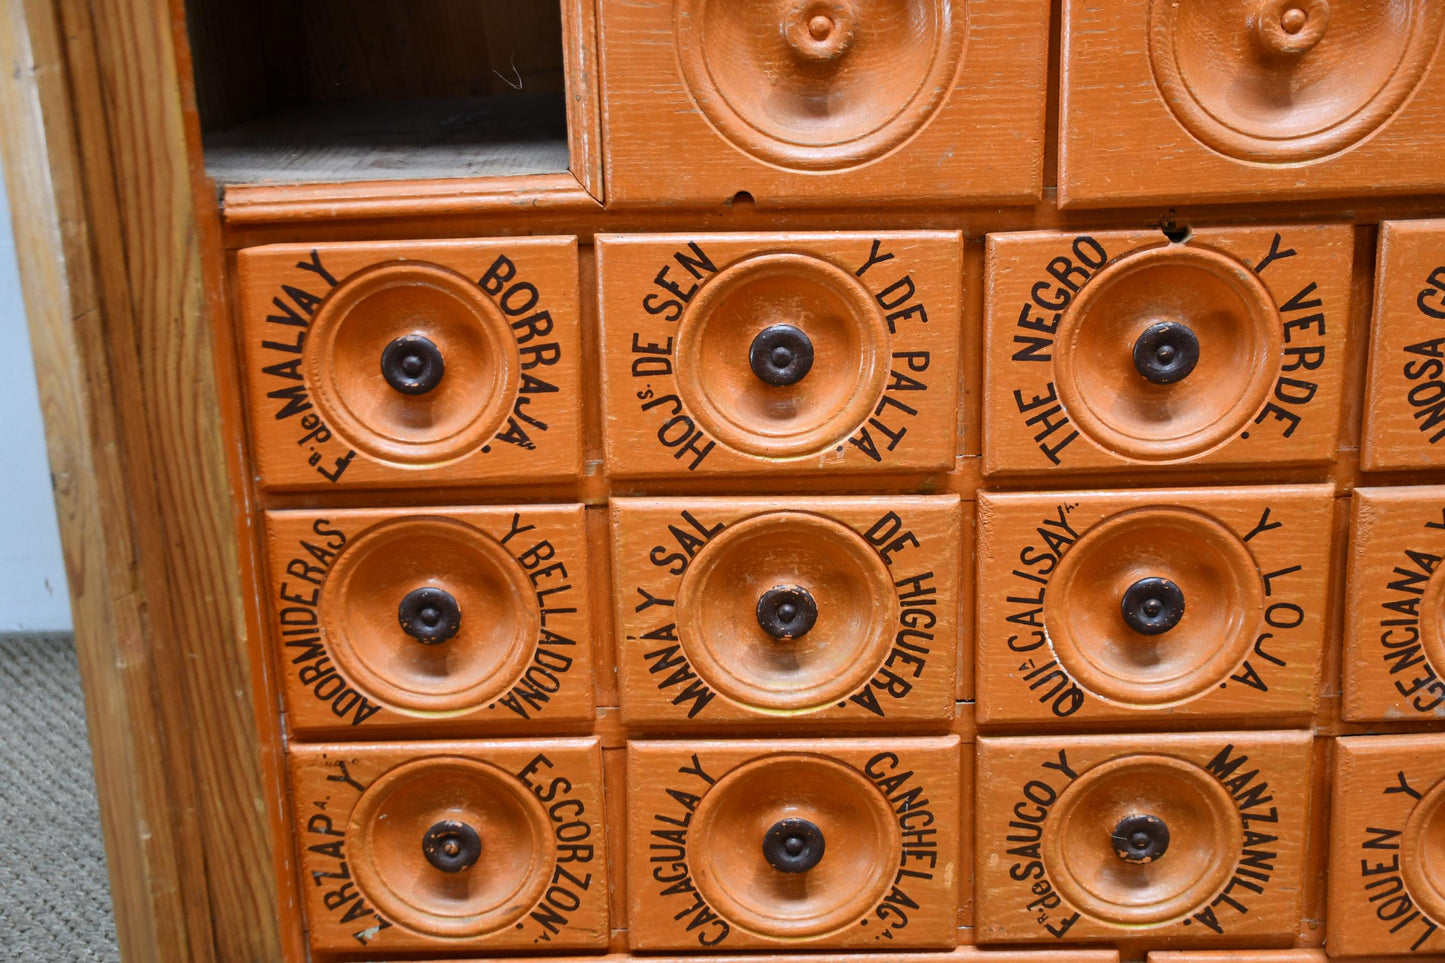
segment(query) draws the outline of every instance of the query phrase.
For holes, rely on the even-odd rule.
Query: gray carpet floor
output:
[[[78,669],[71,638],[64,635],[0,635],[0,934],[0,959],[22,961],[119,961]]]

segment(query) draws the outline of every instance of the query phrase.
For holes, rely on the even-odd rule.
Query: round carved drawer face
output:
[[[422,515],[383,522],[354,537],[334,563],[322,590],[320,609],[328,650],[346,677],[380,702],[397,711],[413,715],[457,714],[477,709],[505,691],[527,665],[540,629],[540,615],[524,572],[498,543],[476,528],[452,519]]]
[[[1128,255],[1104,268],[1076,297],[1061,319],[1055,365],[1059,395],[1079,430],[1104,448],[1142,461],[1171,461],[1196,455],[1222,444],[1244,429],[1263,404],[1276,375],[1282,348],[1280,318],[1269,292],[1247,267],[1230,257],[1206,249],[1173,245]]]
[[[705,117],[721,135],[747,154],[787,169],[835,171],[881,158],[925,127],[953,86],[963,60],[966,25],[965,0],[676,0],[677,48],[685,84]]]
[[[1445,780],[1434,786],[1413,808],[1407,821],[1401,846],[1403,874],[1410,897],[1433,919],[1445,918]]]
[[[859,771],[821,756],[791,754],[762,758],[731,771],[711,788],[696,807],[689,853],[698,853],[692,864],[699,893],[732,925],[763,937],[817,938],[851,925],[879,901],[894,875],[901,834],[887,801]]]
[[[422,934],[451,938],[475,938],[514,924],[541,897],[551,873],[551,843],[547,817],[539,803],[505,772],[482,762],[456,756],[412,761],[387,772],[360,795],[347,830],[349,864],[359,890],[385,918]]]
[[[776,253],[750,257],[724,270],[703,287],[683,315],[678,336],[678,388],[688,409],[711,434],[732,449],[758,456],[784,458],[811,455],[838,444],[872,412],[882,394],[889,366],[887,326],[874,299],[851,275],[829,263],[807,255]]]
[[[727,528],[698,553],[683,579],[676,606],[679,638],[697,673],[726,698],[761,712],[800,713],[826,708],[861,688],[886,658],[891,637],[886,627],[896,622],[897,599],[886,567],[864,538],[835,521],[803,513],[777,512],[751,518]]]
[[[1061,559],[1045,599],[1044,623],[1057,658],[1081,685],[1102,696],[1123,704],[1156,705],[1182,702],[1211,690],[1246,657],[1264,601],[1263,581],[1252,555],[1236,535],[1211,518],[1187,509],[1137,509],[1112,516],[1089,529]]]
[[[367,268],[346,279],[329,295],[312,320],[304,353],[306,379],[314,400],[328,424],[352,447],[388,464],[433,466],[465,457],[482,448],[511,407],[516,375],[511,335],[503,315],[469,279],[445,267],[422,262],[393,262]]]
[[[1167,756],[1143,755],[1118,758],[1087,771],[1060,794],[1044,832],[1044,861],[1058,890],[1074,907],[1096,919],[1124,925],[1154,925],[1180,918],[1209,900],[1226,883],[1242,848],[1242,829],[1235,804],[1222,785],[1197,766]]]
[[[1419,86],[1439,44],[1445,7],[1433,0],[1152,0],[1149,50],[1154,79],[1182,126],[1212,149],[1240,160],[1281,164],[1319,159],[1355,145],[1385,124]]]

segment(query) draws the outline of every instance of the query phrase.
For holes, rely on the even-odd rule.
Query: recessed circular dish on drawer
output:
[[[1401,863],[1404,878],[1410,897],[1433,919],[1445,919],[1445,781],[1441,781],[1424,794],[1423,798],[1413,807],[1407,820],[1400,848],[1402,852]]]
[[[1118,924],[1148,926],[1175,920],[1208,901],[1228,880],[1241,851],[1243,838],[1238,811],[1231,796],[1215,778],[1196,765],[1163,755],[1137,755],[1111,760],[1085,772],[1058,796],[1044,830],[1044,862],[1057,889],[1071,905],[1093,918]]]
[[[1127,255],[1105,267],[1084,286],[1060,320],[1055,368],[1059,396],[1079,430],[1105,449],[1139,460],[1159,462],[1184,459],[1216,447],[1242,431],[1265,401],[1277,375],[1282,348],[1281,321],[1269,291],[1245,265],[1223,254],[1194,246],[1170,245]]]
[[[1220,523],[1199,512],[1175,508],[1148,508],[1119,513],[1089,528],[1065,554],[1052,575],[1043,613],[1049,640],[1059,661],[1087,690],[1124,705],[1157,705],[1181,702],[1216,687],[1247,655],[1264,606],[1263,581],[1253,557],[1242,541]]]
[[[901,833],[887,799],[861,773],[842,763],[817,755],[785,754],[765,757],[738,767],[719,779],[697,805],[689,838],[689,857],[699,892],[728,923],[763,937],[816,938],[849,926],[876,905],[895,876]]]
[[[776,512],[757,516],[728,527],[699,551],[683,579],[676,605],[679,638],[695,670],[708,684],[733,701],[764,712],[809,712],[829,706],[864,686],[887,655],[898,603],[887,567],[864,538],[842,524],[820,516],[794,512]]]
[[[548,819],[539,802],[506,772],[482,762],[460,757],[440,757],[407,762],[384,774],[367,788],[354,807],[347,832],[347,857],[360,893],[388,920],[426,935],[472,939],[514,924],[542,896],[552,871],[552,843]]]
[[[413,516],[379,523],[352,539],[333,564],[322,589],[320,608],[327,649],[345,676],[374,699],[407,714],[454,714],[476,709],[505,691],[527,666],[540,630],[540,614],[524,571],[497,542],[478,529],[459,521],[436,516]]]
[[[807,456],[838,445],[870,415],[883,391],[889,368],[887,325],[874,299],[853,276],[826,261],[804,254],[770,253],[747,258],[725,269],[705,285],[689,305],[679,325],[677,356],[678,389],[689,410],[703,427],[729,448],[759,456],[781,458]]]
[[[434,466],[465,457],[482,448],[501,423],[512,402],[516,379],[515,350],[507,322],[495,305],[469,279],[443,266],[421,262],[388,262],[365,269],[344,280],[324,301],[311,323],[304,352],[306,383],[327,423],[353,447],[383,462],[413,466]]]
[[[963,59],[967,25],[965,0],[676,0],[677,48],[685,84],[704,116],[722,135],[747,154],[785,169],[832,170],[860,165],[886,155],[923,128],[951,92]]]
[[[1445,6],[1433,0],[1153,0],[1150,15],[1149,55],[1154,77],[1168,107],[1191,134],[1218,152],[1245,161],[1282,164],[1313,160],[1340,152],[1374,133],[1401,108],[1420,84],[1440,42]]]

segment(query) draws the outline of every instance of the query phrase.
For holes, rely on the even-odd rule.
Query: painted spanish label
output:
[[[1185,720],[1212,717],[1307,719],[1314,709],[1320,675],[1334,494],[1329,486],[1274,487],[1126,493],[984,494],[979,498],[978,707],[980,724],[1152,717]],[[1120,615],[1130,581],[1148,577],[1167,579],[1180,589],[1183,617],[1161,634],[1139,634]]]
[[[1284,229],[1201,229],[1184,242],[1171,244],[1156,232],[1104,232],[1074,235],[1045,232],[991,235],[988,240],[985,406],[985,470],[990,473],[1035,473],[1055,469],[1105,469],[1141,463],[1262,464],[1329,462],[1338,437],[1354,235],[1348,226],[1291,227]],[[1117,349],[1121,338],[1131,343],[1158,320],[1144,308],[1147,288],[1164,277],[1182,292],[1185,316],[1174,320],[1191,327],[1201,367],[1249,343],[1251,356],[1234,358],[1217,372],[1204,366],[1191,384],[1188,372],[1171,382],[1150,385],[1130,354]]]
[[[295,747],[291,755],[298,852],[312,949],[323,952],[400,951],[451,946],[462,936],[481,948],[521,951],[603,948],[608,938],[608,890],[602,808],[600,742],[594,738],[500,743],[470,742],[430,743],[424,756],[413,747],[370,744]],[[476,931],[457,931],[456,893],[439,891],[435,880],[445,878],[423,853],[422,839],[441,817],[494,832],[532,840],[542,852],[488,866],[490,883],[531,897],[522,905],[478,907]],[[444,791],[450,804],[439,808],[429,794]],[[483,838],[482,847],[504,847],[500,838]],[[400,837],[416,832],[415,848]]]
[[[616,477],[817,471],[946,470],[953,465],[957,422],[961,241],[956,233],[869,234],[601,237],[597,239],[603,328],[608,470]],[[768,381],[765,358],[792,359],[801,350],[807,362]],[[782,327],[785,341],[767,341]]]
[[[580,460],[579,390],[580,350],[576,241],[570,237],[500,240],[333,244],[321,246],[279,245],[244,250],[238,257],[252,432],[263,485],[278,488],[326,489],[368,484],[436,484],[443,466],[445,483],[510,482],[521,472],[531,478],[557,480],[574,475]],[[383,356],[392,341],[404,337],[423,337],[437,353],[435,377],[425,388],[395,386],[384,371]],[[400,296],[409,291],[425,302],[403,309]]]
[[[686,747],[664,743],[629,744],[630,943],[633,949],[719,951],[785,946],[909,949],[951,946],[956,936],[956,838],[948,829],[958,817],[958,740],[950,739],[847,740],[789,743],[785,751],[763,742],[696,743]],[[827,846],[840,849],[836,858],[867,861],[865,876],[826,874],[811,877],[807,905],[794,911],[736,899],[733,894],[747,885],[768,886],[777,874],[758,847],[740,848],[730,831],[739,815],[746,825],[769,821],[774,815],[817,819]],[[795,926],[811,912],[830,921],[804,933]],[[831,804],[820,808],[814,796],[829,796]]]
[[[614,592],[624,716],[630,724],[779,723],[781,714],[802,721],[846,721],[853,726],[952,718],[957,675],[960,502],[953,496],[803,499],[617,499],[613,500]],[[769,635],[758,619],[773,590],[784,588],[805,592],[817,610],[817,622],[797,637]]]
[[[1445,743],[1438,734],[1344,738],[1337,742],[1330,862],[1328,923],[1340,955],[1436,955],[1445,949],[1445,897],[1438,886],[1440,799],[1445,790]]]
[[[583,508],[579,505],[442,509],[419,516],[381,509],[267,513],[272,583],[272,629],[284,674],[288,719],[296,732],[371,732],[409,726],[500,727],[592,718],[593,681]],[[398,619],[398,606],[413,588],[441,585],[460,601],[462,650],[447,661],[447,673],[423,666],[413,678],[405,655],[422,645],[407,635]],[[506,645],[504,624],[529,634]],[[512,586],[511,595],[495,594],[497,584]],[[332,575],[338,565],[344,572],[339,583]],[[404,569],[412,581],[393,574]]]
[[[1352,500],[1352,547],[1344,666],[1345,686],[1344,715],[1351,720],[1435,720],[1445,716],[1445,643],[1440,631],[1441,577],[1437,574],[1445,554],[1445,489],[1434,487],[1403,487],[1390,489],[1358,488]]]
[[[1064,942],[1129,938],[1211,940],[1291,936],[1297,927],[1307,814],[1310,738],[1305,732],[1153,734],[1145,744],[1130,736],[986,738],[979,739],[977,885],[979,942]],[[1239,842],[1192,861],[1157,859],[1152,891],[1182,902],[1153,909],[1129,898],[1109,899],[1114,887],[1093,854],[1115,833],[1118,814],[1140,810],[1206,816]],[[1095,893],[1096,905],[1080,906],[1073,893]],[[1137,792],[1136,800],[1119,801],[1119,792]],[[1125,858],[1112,850],[1102,858]]]
[[[1445,220],[1388,222],[1381,225],[1368,385],[1361,442],[1362,464],[1368,470],[1420,468],[1445,464],[1445,260],[1440,257],[1440,240],[1445,234]]]

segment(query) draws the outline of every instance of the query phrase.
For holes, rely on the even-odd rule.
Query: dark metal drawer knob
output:
[[[1134,582],[1124,593],[1121,604],[1124,621],[1133,631],[1145,635],[1158,635],[1173,629],[1181,620],[1185,610],[1185,599],[1183,591],[1174,583],[1168,579],[1160,577],[1147,577]]]
[[[825,841],[821,828],[807,819],[793,817],[778,821],[766,833],[762,847],[765,858],[772,867],[780,872],[794,874],[807,872],[817,866],[823,857],[825,849]]]
[[[422,848],[424,856],[433,867],[445,873],[459,873],[473,866],[480,856],[482,843],[478,832],[467,824],[453,820],[443,820],[430,827],[423,837]]]
[[[778,324],[767,327],[756,336],[750,348],[749,359],[752,370],[760,380],[771,386],[786,387],[799,383],[810,371],[814,360],[814,350],[811,340],[803,331],[791,325]]]
[[[405,596],[399,606],[398,618],[402,628],[409,636],[424,644],[432,645],[444,642],[456,635],[460,628],[461,613],[458,603],[451,594],[442,589],[428,586],[414,590]]]
[[[381,367],[384,378],[393,389],[407,395],[423,395],[439,386],[445,372],[445,363],[440,349],[426,337],[414,334],[400,337],[394,340],[384,349],[381,360]]]
[[[1117,824],[1112,834],[1112,842],[1117,856],[1122,860],[1135,863],[1151,863],[1162,857],[1167,851],[1170,841],[1170,835],[1167,825],[1160,818],[1145,814],[1134,814],[1125,817]]]
[[[756,615],[759,626],[769,635],[777,639],[795,639],[806,635],[815,625],[818,615],[817,605],[813,597],[805,588],[784,585],[771,588],[760,597],[756,609]]]
[[[1133,349],[1133,360],[1138,373],[1153,384],[1166,385],[1181,381],[1195,369],[1200,357],[1200,346],[1196,334],[1184,324],[1171,321],[1156,323],[1148,327],[1135,342]]]

